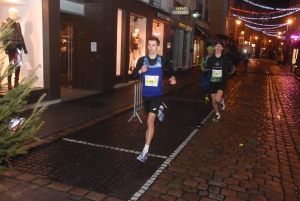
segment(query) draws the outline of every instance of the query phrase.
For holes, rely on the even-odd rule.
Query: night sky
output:
[[[290,7],[289,2],[291,1],[289,0],[257,0],[252,2],[255,2],[266,6],[275,7],[279,8],[279,7],[283,8]]]

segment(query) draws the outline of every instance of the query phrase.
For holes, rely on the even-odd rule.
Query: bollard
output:
[[[133,110],[134,109],[132,117],[127,121],[129,122],[131,121],[133,117],[138,117],[138,118],[141,124],[142,122],[138,114],[138,111],[143,108],[142,93],[142,84],[141,80],[135,80],[134,89],[134,106]]]

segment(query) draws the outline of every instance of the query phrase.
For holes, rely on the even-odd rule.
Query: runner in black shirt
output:
[[[227,72],[227,68],[226,63],[230,62],[231,63],[229,58],[227,56],[223,55],[222,54],[223,47],[222,42],[217,42],[214,48],[216,53],[212,56],[208,58],[206,65],[206,69],[211,72],[212,76],[210,82],[210,89],[212,101],[212,105],[216,114],[216,115],[213,119],[214,122],[217,122],[220,117],[219,111],[218,108],[220,106],[221,111],[225,111],[225,106],[224,99],[222,98],[227,78],[231,74],[235,71],[235,67],[231,64],[232,69],[230,73]]]

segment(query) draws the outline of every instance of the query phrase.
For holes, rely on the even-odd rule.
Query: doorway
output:
[[[60,15],[60,70],[61,96],[61,100],[64,101],[70,100],[94,94],[99,93],[98,91],[89,90],[85,89],[84,80],[80,75],[84,69],[83,58],[83,46],[84,34],[82,34],[84,29],[84,17],[67,13],[61,12]]]
[[[61,74],[60,79],[61,77],[61,87],[73,88],[73,84],[74,62],[74,30],[73,17],[68,14],[61,13],[60,24],[60,45],[61,43],[60,52],[60,58]]]

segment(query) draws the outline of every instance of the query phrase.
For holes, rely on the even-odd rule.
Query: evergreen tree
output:
[[[39,79],[34,74],[37,68],[28,76],[21,81],[19,86],[10,90],[2,97],[0,97],[0,174],[11,167],[11,161],[14,157],[18,155],[27,153],[27,148],[23,141],[33,138],[39,140],[38,138],[34,137],[34,134],[40,129],[44,122],[40,123],[36,125],[42,112],[47,108],[47,106],[39,107],[40,103],[46,95],[44,93],[37,102],[35,107],[29,117],[25,119],[20,117],[21,114],[24,110],[24,106],[27,102],[26,98],[27,99],[30,93],[33,90],[32,85]],[[7,86],[8,83],[2,84],[6,79],[8,75],[12,74],[17,67],[10,64],[3,70],[3,60],[6,58],[2,58],[0,61],[2,64],[0,67],[0,71],[2,74],[2,76],[0,72],[0,90]],[[12,33],[12,29],[10,28],[10,24],[4,27],[1,27],[0,40],[0,51],[2,54],[5,48],[2,44],[3,39],[4,40]],[[17,125],[13,124],[17,122]]]

